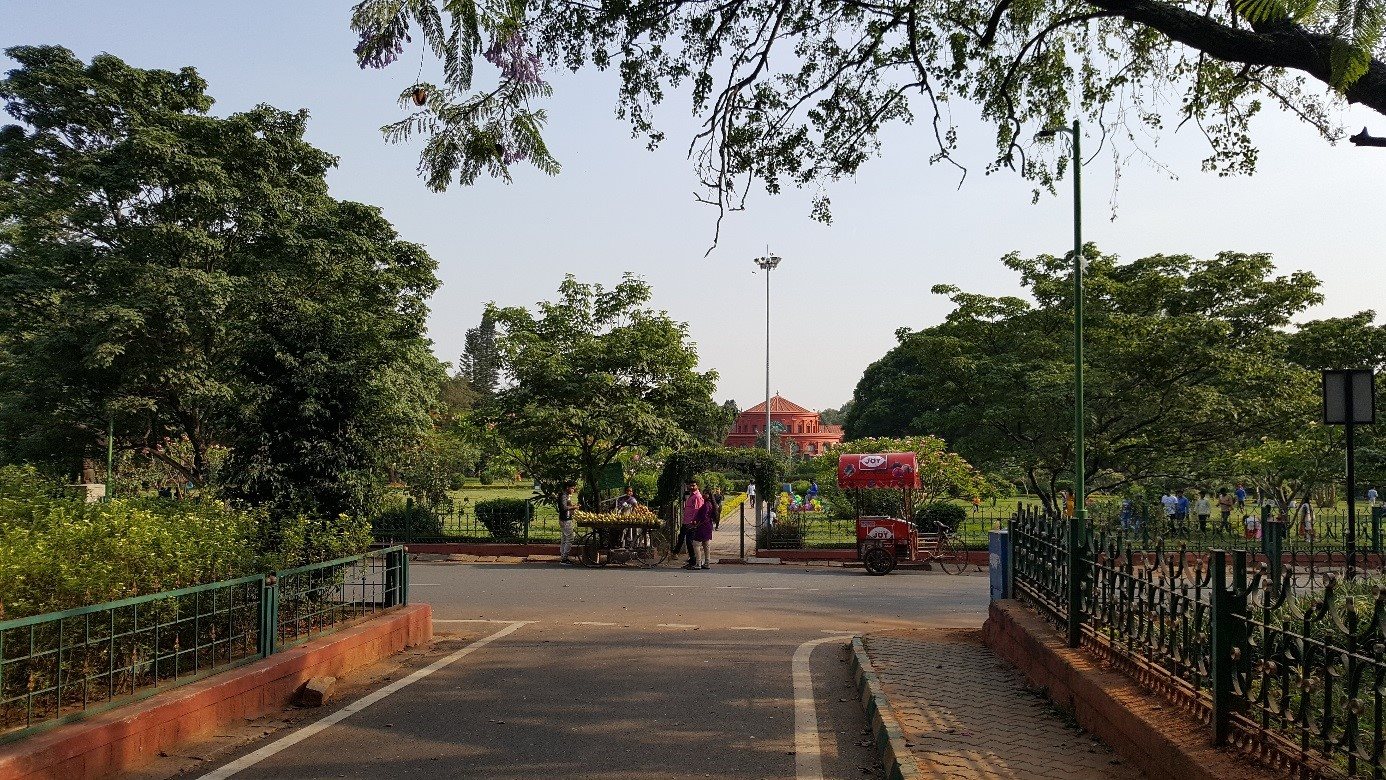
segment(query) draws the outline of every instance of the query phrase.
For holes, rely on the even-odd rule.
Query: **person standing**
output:
[[[623,495],[617,499],[616,508],[618,514],[629,514],[641,504],[636,497],[632,486],[627,486]]]
[[[708,500],[713,506],[713,526],[714,530],[720,527],[720,523],[724,498],[722,490],[719,486],[718,488],[714,488]]]
[[[1235,490],[1236,504],[1238,509],[1242,511],[1245,515],[1246,507],[1247,492],[1242,482],[1237,482]]]
[[[1366,492],[1366,496],[1370,507],[1375,507],[1378,499],[1378,492],[1374,487],[1370,487]]]
[[[680,542],[686,542],[688,546],[689,562],[682,568],[691,569],[696,568],[697,562],[694,534],[699,519],[699,515],[706,502],[700,491],[696,480],[692,480],[688,483],[686,497],[684,502],[680,538]]]
[[[974,494],[971,501],[973,509],[973,514],[979,513],[981,508],[981,500],[980,496]]]
[[[1197,500],[1195,504],[1195,513],[1198,518],[1199,532],[1206,532],[1208,522],[1212,509],[1212,502],[1208,494],[1203,491],[1199,491]]]
[[[1220,530],[1226,532],[1230,532],[1230,517],[1235,500],[1226,488],[1221,488],[1218,494],[1217,505],[1221,515],[1221,521]]]
[[[693,567],[704,570],[709,569],[710,557],[710,548],[709,544],[712,538],[715,525],[715,519],[719,511],[718,505],[712,500],[707,500],[698,514],[697,521],[692,532],[691,548],[700,554],[695,557],[701,564]]]
[[[1191,505],[1185,491],[1181,489],[1176,491],[1175,520],[1180,533],[1187,535],[1187,522]]]
[[[569,482],[564,485],[558,504],[558,508],[560,531],[560,565],[572,566],[569,556],[574,534],[574,512],[576,508],[576,484]]]
[[[1172,492],[1168,491],[1161,497],[1161,503],[1167,526],[1167,531],[1172,531],[1174,527],[1175,517],[1177,510],[1178,501]]]

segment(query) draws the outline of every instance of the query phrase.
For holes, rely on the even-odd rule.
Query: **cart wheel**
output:
[[[865,551],[863,562],[866,569],[869,574],[878,576],[888,574],[895,568],[896,562],[895,557],[886,549],[882,547],[873,547]]]
[[[941,544],[937,559],[943,571],[949,574],[960,574],[968,568],[967,554],[956,538],[948,537]]]
[[[608,561],[608,556],[602,546],[601,536],[595,531],[590,531],[578,541],[581,547],[581,559],[584,565],[592,567],[598,567],[605,566]]]
[[[637,537],[632,547],[632,558],[643,566],[649,567],[658,566],[668,559],[671,553],[671,546],[667,537],[663,532],[657,529],[647,529]]]

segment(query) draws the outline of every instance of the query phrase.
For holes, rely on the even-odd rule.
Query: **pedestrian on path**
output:
[[[701,552],[700,556],[695,556],[700,563],[694,567],[703,570],[709,569],[710,555],[710,548],[709,544],[712,538],[715,524],[714,519],[719,511],[717,505],[714,501],[709,500],[705,502],[698,514],[697,521],[692,533],[691,548],[696,552]]]
[[[573,514],[576,508],[576,484],[569,482],[564,485],[563,491],[558,503],[558,507],[560,530],[560,565],[572,565],[569,555],[574,533],[574,518]]]
[[[1198,519],[1199,532],[1206,532],[1209,519],[1211,515],[1212,507],[1212,503],[1207,493],[1199,490],[1197,500],[1195,504],[1195,513]]]
[[[1370,507],[1375,507],[1378,499],[1378,492],[1373,486],[1367,490],[1366,495]]]
[[[714,531],[720,527],[720,523],[724,498],[722,489],[719,487],[714,489],[709,497],[709,501],[713,504],[714,514],[713,525]]]
[[[689,561],[683,568],[692,569],[696,567],[696,554],[693,534],[698,520],[698,516],[705,502],[696,480],[690,480],[687,486],[686,497],[684,503],[681,527],[678,541],[676,542],[675,551],[685,542],[688,546]]]

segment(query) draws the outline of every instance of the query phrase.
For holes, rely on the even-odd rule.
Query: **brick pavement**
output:
[[[887,698],[925,778],[1033,780],[1136,780],[1144,775],[1124,763],[1110,749],[1076,727],[1040,695],[1025,688],[1023,678],[982,644],[980,631],[934,629],[870,634],[863,640]]]

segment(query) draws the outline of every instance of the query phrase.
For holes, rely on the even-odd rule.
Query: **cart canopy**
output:
[[[909,488],[916,489],[920,487],[916,455],[912,452],[898,453],[877,453],[840,455],[838,465],[837,480],[839,488]]]

